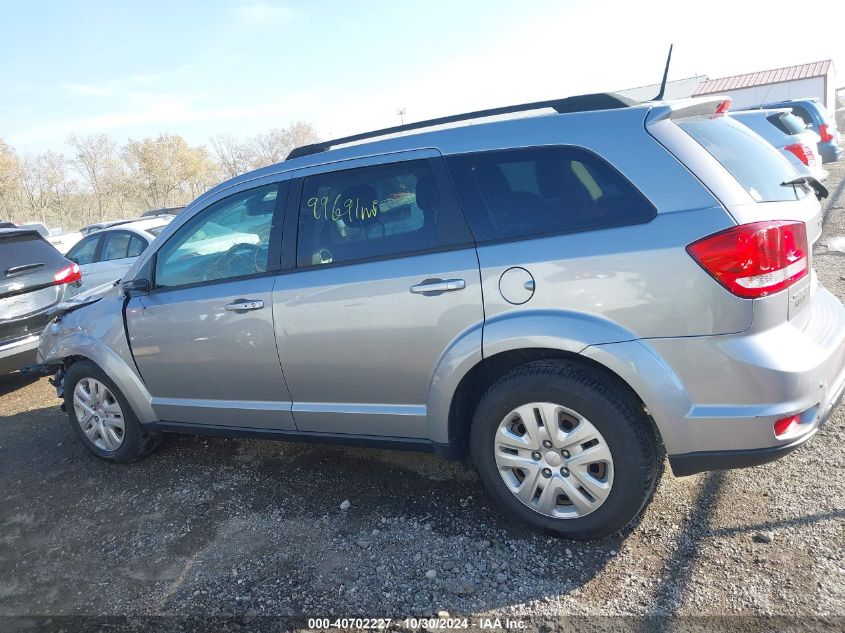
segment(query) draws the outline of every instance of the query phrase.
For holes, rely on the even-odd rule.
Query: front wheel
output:
[[[89,361],[78,361],[70,366],[64,379],[64,389],[65,407],[72,426],[83,444],[96,456],[104,460],[121,463],[132,462],[153,452],[161,442],[160,434],[150,432],[142,427],[126,399],[111,379],[96,365]]]
[[[565,361],[537,361],[520,367],[503,377],[488,389],[476,410],[471,429],[471,449],[474,462],[488,491],[501,507],[536,529],[559,536],[577,539],[601,538],[620,531],[635,519],[652,495],[658,472],[658,455],[655,437],[643,408],[631,394],[596,369],[577,363]]]

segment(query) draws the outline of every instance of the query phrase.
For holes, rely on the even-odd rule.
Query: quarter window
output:
[[[801,199],[808,194],[808,188],[800,186],[787,186],[783,184],[794,179],[799,175],[790,162],[774,147],[748,128],[727,116],[713,118],[698,116],[678,120],[677,124],[715,158],[728,171],[756,202],[774,202]]]
[[[178,230],[174,234],[159,251],[156,259],[155,280],[157,287],[171,287],[224,279],[228,279],[267,272],[269,258],[270,236],[279,186],[275,184],[239,193],[211,205]]]
[[[452,192],[440,186],[445,174],[441,163],[430,160],[415,160],[315,175],[305,179],[300,203],[297,254],[297,264],[300,268],[394,256],[473,243],[472,237]]]
[[[522,238],[552,233],[571,232],[646,222],[657,214],[653,205],[618,172],[593,153],[575,147],[538,147],[457,155],[447,158],[447,163],[455,181],[458,193],[474,234],[479,241]]]

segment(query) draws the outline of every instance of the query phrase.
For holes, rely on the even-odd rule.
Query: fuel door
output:
[[[500,277],[499,282],[499,290],[502,297],[509,303],[515,305],[520,305],[529,301],[533,296],[535,289],[535,280],[528,270],[520,267],[511,267],[504,271]]]

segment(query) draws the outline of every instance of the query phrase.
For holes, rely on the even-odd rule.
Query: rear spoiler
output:
[[[705,97],[697,97],[667,101],[658,102],[650,109],[645,122],[646,126],[668,119],[676,120],[682,118],[697,116],[716,116],[724,114],[728,111],[731,101],[731,97],[723,95],[714,95]]]
[[[35,235],[39,237],[42,237],[40,233],[34,228],[21,227],[17,227],[13,228],[4,228],[0,229],[0,238],[24,235]]]

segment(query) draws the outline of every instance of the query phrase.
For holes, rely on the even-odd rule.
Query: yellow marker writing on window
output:
[[[336,222],[344,217],[349,225],[357,221],[375,218],[379,213],[379,201],[373,199],[370,206],[362,206],[360,198],[348,198],[341,201],[341,196],[337,195],[332,202],[331,209],[329,207],[329,197],[319,198],[315,196],[308,199],[306,203],[315,220],[331,220]]]

